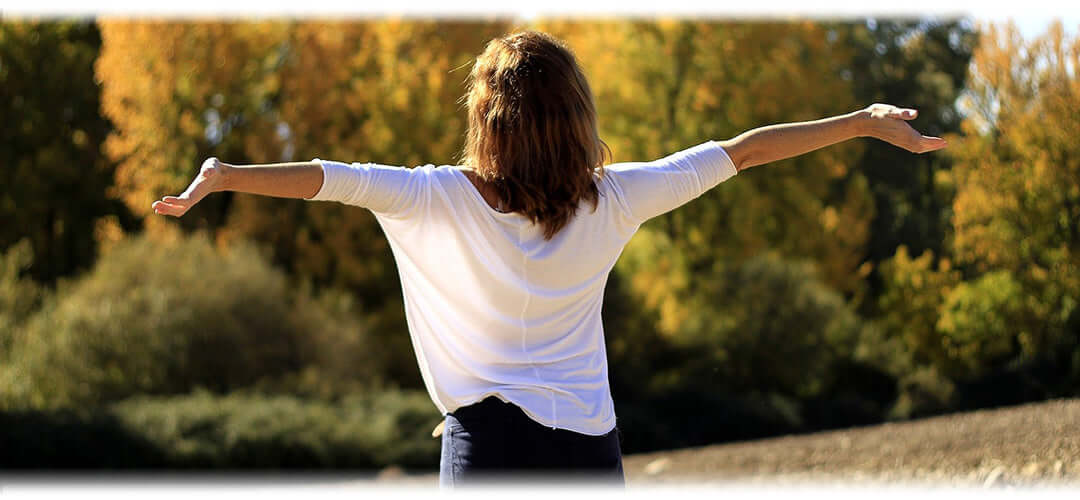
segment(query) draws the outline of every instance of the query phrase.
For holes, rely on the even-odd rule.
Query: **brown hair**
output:
[[[544,238],[549,240],[570,221],[582,199],[591,201],[595,212],[599,196],[594,174],[603,176],[603,164],[611,158],[610,148],[599,138],[594,101],[589,85],[571,50],[562,42],[550,35],[535,31],[522,31],[491,40],[477,59],[468,77],[467,101],[468,129],[461,162],[471,167],[481,179],[490,184],[508,210],[521,213],[544,228]]]

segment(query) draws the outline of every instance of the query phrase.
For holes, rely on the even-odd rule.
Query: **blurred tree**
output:
[[[1030,335],[1030,325],[1023,316],[1023,290],[1008,270],[998,270],[983,275],[974,281],[962,282],[945,297],[942,313],[936,326],[949,361],[942,366],[953,379],[969,379],[983,374],[990,369],[1003,365],[1019,354],[1030,357],[1037,353],[1028,351],[1039,346],[1020,343],[1020,339]]]
[[[905,246],[900,246],[893,257],[882,264],[880,270],[884,283],[884,292],[879,298],[879,309],[884,313],[876,318],[885,339],[877,339],[878,349],[882,348],[891,338],[898,341],[900,351],[878,360],[896,375],[912,372],[917,366],[934,365],[941,366],[945,364],[949,355],[939,336],[936,325],[946,298],[960,282],[960,273],[952,267],[948,259],[935,259],[931,250],[925,250],[918,258],[912,258]]]
[[[141,217],[152,214],[150,204],[164,195],[180,193],[190,181],[203,159],[211,155],[238,162],[245,161],[244,134],[274,132],[276,124],[268,117],[278,82],[272,77],[281,60],[285,24],[272,22],[247,23],[104,20],[99,22],[103,40],[102,52],[96,64],[96,76],[103,82],[102,109],[115,125],[105,144],[105,152],[116,162],[115,185],[130,210]],[[223,223],[232,196],[224,195],[207,200],[190,216],[173,222],[159,216],[146,219],[148,229],[155,233],[171,223],[187,227],[217,228]]]
[[[876,320],[876,325],[866,330],[858,348],[860,358],[891,374],[899,380],[899,398],[893,411],[894,418],[939,411],[949,405],[953,387],[942,370],[949,359],[936,328],[943,299],[961,279],[949,260],[947,242],[952,194],[949,184],[940,182],[954,160],[945,154],[915,155],[876,141],[869,141],[858,160],[858,171],[865,176],[873,194],[876,211],[870,225],[866,248],[866,266],[874,271],[867,276],[867,300],[857,302],[860,312]],[[848,68],[841,71],[841,78],[851,82],[853,93],[862,102],[886,102],[918,109],[920,116],[912,125],[930,136],[959,132],[961,117],[954,106],[966,83],[968,65],[978,37],[970,21],[898,20],[868,19],[859,23],[844,23],[833,26],[839,39],[854,50]]]
[[[868,19],[860,23],[843,23],[834,27],[841,43],[851,47],[853,56],[840,77],[850,82],[856,99],[861,103],[884,102],[919,109],[919,116],[912,124],[928,135],[938,136],[959,132],[961,117],[954,106],[965,87],[968,66],[978,37],[969,20],[888,20]],[[877,209],[870,225],[866,251],[868,261],[877,263],[891,258],[901,244],[913,254],[918,255],[929,249],[937,256],[944,255],[952,194],[948,187],[936,184],[937,172],[950,169],[953,159],[943,154],[916,155],[877,141],[869,141],[857,161],[859,172],[866,176]],[[872,275],[875,296],[880,293],[881,275]]]
[[[25,238],[33,249],[33,263],[27,271],[36,280],[51,284],[59,277],[70,275],[89,266],[96,256],[95,231],[105,225],[130,224],[120,205],[107,192],[113,173],[113,164],[101,154],[100,147],[110,129],[110,123],[99,114],[99,88],[93,74],[93,64],[102,43],[97,28],[91,21],[20,21],[4,20],[0,25],[0,115],[8,117],[6,125],[0,128],[0,251]]]
[[[872,350],[901,376],[902,394],[894,415],[926,413],[976,401],[983,405],[1071,394],[1080,369],[1080,329],[1075,327],[1080,296],[1080,223],[1080,170],[1074,137],[1080,130],[1080,82],[1076,74],[1080,41],[1066,40],[1059,24],[1030,42],[1024,40],[1014,26],[986,26],[972,58],[968,86],[959,104],[964,113],[961,136],[953,136],[949,160],[955,167],[934,173],[940,192],[956,193],[952,203],[952,237],[945,239],[944,254],[936,265],[930,248],[917,259],[910,259],[904,246],[881,266],[882,293],[877,303],[883,337]]]
[[[715,278],[703,284],[703,289],[692,295],[671,296],[659,291],[645,295],[641,305],[647,310],[658,311],[658,322],[653,326],[667,342],[658,354],[666,349],[680,352],[672,364],[660,363],[651,367],[651,374],[637,382],[656,394],[693,387],[703,391],[724,391],[732,393],[774,393],[795,398],[805,398],[818,395],[833,383],[831,368],[835,362],[851,358],[858,338],[861,322],[836,291],[822,283],[812,263],[785,260],[773,253],[766,253],[743,262],[718,265],[709,275]],[[661,231],[642,229],[643,238],[660,240],[653,254],[637,253],[624,257],[619,264],[631,288],[644,282],[654,282],[663,274],[685,279],[688,274],[685,261],[669,260],[672,243]],[[613,334],[621,338],[624,332]]]
[[[929,248],[916,258],[911,257],[906,246],[901,245],[893,257],[882,262],[878,270],[882,283],[882,293],[877,299],[877,310],[882,312],[874,318],[874,325],[860,341],[856,356],[897,378],[899,392],[897,401],[891,411],[891,417],[902,418],[935,413],[947,408],[952,404],[954,385],[951,377],[956,371],[946,372],[946,368],[954,365],[955,352],[942,338],[936,325],[943,312],[943,305],[954,289],[962,284],[960,272],[952,266],[948,258],[937,259]]]
[[[1027,360],[1039,353],[1055,353],[1068,358],[1072,351],[1061,352],[1064,345],[1076,349],[1080,335],[1068,322],[1080,303],[1080,146],[1075,139],[1080,135],[1080,38],[1067,39],[1059,21],[1040,37],[1025,42],[1014,25],[987,27],[973,60],[970,93],[965,96],[964,137],[953,150],[956,161],[954,173],[945,180],[955,186],[953,247],[957,260],[976,281],[952,298],[953,316],[941,318],[948,332],[968,326],[981,335],[1009,335],[1013,360]],[[979,321],[1005,321],[1009,325],[1006,332],[985,323],[968,324],[962,321],[961,311],[970,307],[994,309],[994,316]]]

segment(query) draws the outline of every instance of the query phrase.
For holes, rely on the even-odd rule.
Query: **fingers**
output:
[[[178,217],[182,215],[209,193],[213,191],[212,185],[217,181],[206,181],[217,174],[217,169],[222,163],[215,157],[211,157],[204,160],[199,174],[183,193],[178,196],[166,196],[152,204],[152,208],[157,214],[174,216]]]
[[[882,118],[886,117],[903,120],[914,120],[918,115],[918,111],[912,108],[903,108],[888,104],[880,103],[875,103],[867,108],[873,118]]]
[[[908,108],[898,108],[894,107],[888,114],[889,117],[897,119],[908,120],[912,120],[916,118],[918,114],[917,110]]]
[[[942,138],[923,135],[906,122],[915,118],[918,114],[915,109],[905,108],[899,108],[895,106],[876,104],[872,112],[876,112],[879,119],[875,121],[878,125],[873,136],[914,153],[924,153],[939,150],[947,147],[947,142]],[[883,118],[892,118],[896,120],[887,120]]]
[[[919,154],[943,149],[947,146],[947,142],[943,139],[938,137],[924,136],[915,132],[915,138],[899,141],[895,144],[911,152]]]
[[[947,146],[947,141],[939,137],[921,136],[919,143],[921,150],[916,152],[923,153],[942,149]]]
[[[152,207],[157,214],[178,217],[182,216],[187,211],[188,207],[161,201],[157,201],[152,204]]]

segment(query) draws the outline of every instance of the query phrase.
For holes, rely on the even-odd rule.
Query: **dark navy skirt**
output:
[[[531,419],[516,405],[504,402],[492,395],[482,401],[460,408],[446,415],[442,439],[442,450],[440,464],[440,487],[445,488],[476,484],[501,484],[516,482],[557,482],[576,481],[592,484],[604,484],[621,487],[625,485],[620,444],[620,433],[618,427],[603,436],[592,436],[564,429],[551,429]]]

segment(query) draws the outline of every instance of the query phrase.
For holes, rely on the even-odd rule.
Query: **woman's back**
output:
[[[593,435],[608,433],[616,423],[609,387],[601,314],[602,297],[609,272],[629,239],[645,220],[675,208],[735,174],[735,167],[716,142],[708,142],[656,161],[610,165],[596,180],[600,195],[596,208],[583,200],[574,217],[550,239],[544,239],[543,228],[520,213],[499,213],[488,204],[460,166],[424,166],[411,169],[381,165],[322,162],[327,180],[314,199],[333,200],[371,208],[389,240],[401,279],[409,330],[425,384],[443,414],[491,395],[518,405],[532,418],[545,425]]]

